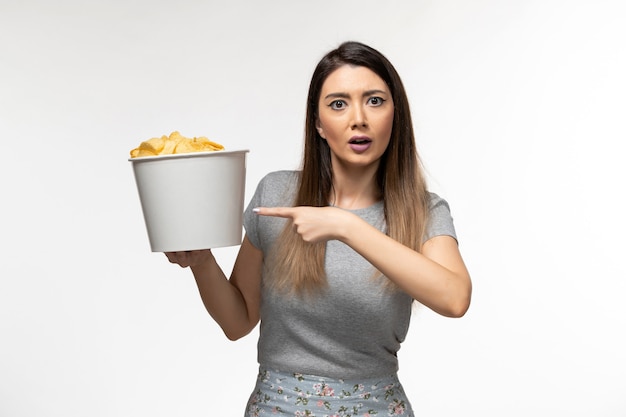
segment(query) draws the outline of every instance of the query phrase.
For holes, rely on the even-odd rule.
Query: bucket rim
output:
[[[150,161],[172,159],[183,159],[187,158],[208,157],[213,157],[222,155],[227,154],[231,154],[250,153],[249,149],[243,149],[239,150],[230,150],[208,151],[190,152],[175,154],[169,154],[128,158],[128,162],[137,162]]]

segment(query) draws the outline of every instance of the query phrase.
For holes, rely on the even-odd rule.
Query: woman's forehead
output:
[[[322,96],[330,92],[359,92],[373,90],[377,90],[389,92],[389,88],[383,79],[373,71],[367,67],[350,65],[346,64],[336,69],[328,75],[322,86]]]

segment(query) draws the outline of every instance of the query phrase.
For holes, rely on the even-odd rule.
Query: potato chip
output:
[[[155,155],[159,154],[163,148],[168,137],[164,136],[159,138],[153,138],[143,142],[139,145],[139,149],[144,151],[149,152]]]
[[[136,149],[131,150],[130,155],[131,153],[131,158],[140,157],[151,156],[155,156],[156,154],[150,151],[143,149],[136,148]]]
[[[210,150],[215,150],[215,151],[224,149],[224,146],[218,143],[209,140],[208,138],[204,137],[197,137],[199,138],[194,138],[194,141],[196,141],[200,143],[205,147]]]
[[[208,151],[219,151],[224,149],[223,145],[212,141],[205,137],[199,137],[189,138],[182,136],[177,130],[168,136],[155,137],[140,143],[140,146],[130,151],[131,158],[140,157],[184,153]]]

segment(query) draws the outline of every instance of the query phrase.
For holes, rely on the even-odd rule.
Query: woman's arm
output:
[[[178,264],[182,267],[190,267],[194,275],[201,298],[206,309],[223,330],[226,336],[231,340],[236,340],[246,335],[255,327],[259,320],[261,271],[263,259],[262,252],[251,244],[249,240],[245,237],[241,246],[229,281],[219,266],[210,250],[182,252],[170,252],[166,254],[170,262]]]
[[[470,306],[472,286],[470,277],[459,251],[457,241],[449,236],[436,236],[424,243],[421,254],[401,244],[355,216],[354,224],[347,225],[340,239],[364,257],[382,273],[415,299],[439,314],[450,317],[462,317]]]
[[[439,314],[450,317],[462,317],[469,307],[472,288],[470,277],[460,254],[456,240],[448,236],[440,236],[429,239],[423,246],[421,254],[394,240],[352,213],[338,208],[330,207],[280,207],[278,208],[259,208],[254,210],[260,215],[275,216],[289,218],[293,221],[294,229],[305,241],[316,242],[334,239],[342,241],[361,255],[382,273],[415,299]]]

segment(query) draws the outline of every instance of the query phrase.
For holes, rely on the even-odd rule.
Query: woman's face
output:
[[[389,144],[394,118],[394,105],[391,93],[384,80],[367,67],[344,65],[332,72],[323,83],[318,105],[319,115],[316,126],[321,137],[327,141],[331,151],[331,159],[335,169],[339,163],[347,168],[366,167],[377,167],[380,159]]]

